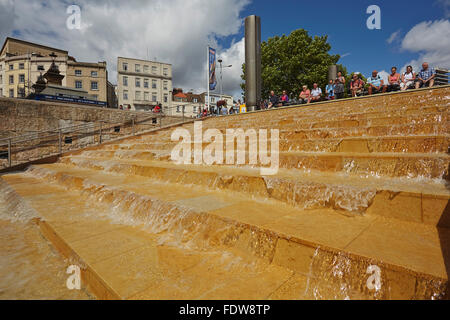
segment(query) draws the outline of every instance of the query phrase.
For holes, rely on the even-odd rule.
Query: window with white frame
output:
[[[82,81],[78,80],[76,81],[75,82],[75,88],[78,89],[82,89],[83,85],[82,87]]]
[[[20,74],[19,77],[19,83],[25,83],[25,74]]]
[[[82,76],[82,70],[75,70],[75,76]]]
[[[164,90],[168,90],[168,81],[164,81],[163,84],[163,88]]]
[[[123,76],[123,86],[128,86],[128,77],[127,76]]]
[[[141,71],[140,65],[141,64],[136,64],[135,67],[135,72],[140,73],[141,72],[140,69]]]
[[[19,63],[19,69],[21,70],[25,69],[25,67],[24,63]]]
[[[136,91],[135,94],[135,100],[141,100],[141,92],[140,91]]]
[[[144,100],[146,101],[150,101],[149,92],[145,92],[144,95]]]
[[[152,66],[152,73],[155,74],[157,73],[157,67],[156,66]]]
[[[123,71],[128,71],[128,63],[124,62],[122,65]]]
[[[9,64],[9,70],[14,70],[14,64]]]
[[[98,72],[96,71],[91,71],[91,77],[98,77]]]
[[[152,93],[152,102],[157,102],[157,94],[156,93]]]
[[[124,91],[123,92],[123,98],[124,100],[128,100],[128,91],[126,90]]]
[[[148,65],[144,65],[143,70],[144,73],[149,73],[149,66]]]
[[[152,80],[152,88],[155,89],[157,88],[157,80]]]
[[[14,89],[10,89],[9,92],[9,96],[10,98],[14,98]]]
[[[163,74],[164,76],[168,76],[168,68],[164,68],[163,70]]]
[[[9,78],[9,84],[14,84],[14,75],[10,75]]]
[[[140,78],[136,78],[135,81],[135,86],[139,88],[141,85],[141,79]]]
[[[96,81],[91,81],[91,90],[98,90],[98,82]]]
[[[168,101],[168,94],[164,94],[164,102],[167,103]]]
[[[149,88],[149,79],[144,79],[144,88]]]

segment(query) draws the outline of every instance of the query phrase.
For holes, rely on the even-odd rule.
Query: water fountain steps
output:
[[[391,153],[354,153],[350,152],[344,153],[302,152],[280,152],[279,157],[279,167],[287,169],[298,169],[302,171],[316,170],[322,172],[330,172],[352,174],[367,176],[406,177],[414,178],[441,179],[448,176],[450,156],[442,154],[412,153],[407,154]],[[169,161],[171,157],[169,151],[163,152],[157,150],[141,151],[93,151],[85,151],[81,156],[93,158],[109,158],[113,160],[141,160],[145,161],[154,160],[158,160]]]
[[[424,136],[398,136],[364,137],[331,138],[323,139],[290,139],[286,137],[279,142],[279,151],[285,151],[322,152],[346,152],[379,153],[393,152],[404,153],[447,153],[450,145],[450,135],[426,135]],[[104,146],[102,150],[163,150],[170,151],[180,142],[173,142],[168,140],[163,142],[154,141],[145,143],[136,141],[124,141],[117,143]],[[247,138],[243,151],[248,150],[249,142]],[[202,142],[202,150],[212,143]],[[235,150],[239,150],[235,141]],[[270,138],[267,143],[270,148]],[[260,138],[259,141],[265,141]]]
[[[78,167],[113,173],[138,175],[157,181],[180,184],[186,186],[199,185],[210,189],[223,190],[245,194],[251,197],[259,197],[263,199],[274,199],[303,209],[330,208],[347,211],[351,214],[367,212],[371,214],[431,225],[450,226],[446,212],[450,193],[443,185],[424,181],[420,184],[414,184],[396,179],[351,177],[332,173],[325,174],[317,172],[294,172],[282,169],[276,176],[260,177],[258,169],[240,168],[229,168],[207,167],[176,165],[159,161],[144,161],[122,160],[113,162],[109,159],[104,158],[67,157],[62,159],[62,163]]]
[[[187,289],[180,284],[187,282],[191,292],[178,292],[178,297],[202,298],[223,298],[233,285],[238,287],[228,293],[230,298],[318,298],[361,298],[438,298],[445,289],[447,278],[440,244],[442,235],[437,228],[369,215],[349,218],[327,210],[303,211],[278,203],[250,201],[245,197],[215,192],[196,187],[187,189],[176,185],[153,183],[143,177],[114,175],[60,165],[44,165],[33,168],[29,173],[4,176],[5,180],[46,219],[41,226],[45,234],[68,256],[75,255],[86,268],[85,279],[100,287],[92,290],[103,298],[146,298],[177,297],[170,285],[174,277],[178,279],[178,291]],[[206,279],[214,284],[204,284],[205,270],[213,271],[221,257],[216,256],[213,265],[191,256],[191,252],[179,251],[179,257],[167,263],[179,277],[165,270],[160,274],[160,264],[155,262],[155,247],[148,233],[139,234],[143,239],[142,246],[136,243],[136,230],[103,222],[86,221],[86,215],[79,215],[83,208],[90,207],[93,212],[99,212],[98,205],[115,206],[117,218],[148,226],[161,232],[167,230],[172,234],[185,235],[184,243],[196,243],[202,247],[206,241],[207,252],[215,252],[214,246],[222,249],[224,245],[242,258],[251,254],[263,270],[255,273],[253,266],[246,273],[239,269],[239,277],[220,269]],[[382,271],[382,290],[371,293],[366,286],[368,266],[376,264]],[[176,268],[190,263],[192,258],[198,263],[188,270],[195,273],[197,267],[202,271],[193,278]],[[239,280],[257,281],[260,275],[258,290],[249,291],[248,284]],[[152,217],[148,217],[151,207],[163,209]],[[136,273],[144,277],[133,282]],[[109,252],[112,257],[98,257]],[[313,226],[321,225],[320,231]],[[162,291],[156,288],[162,284]],[[35,191],[37,185],[41,193]]]

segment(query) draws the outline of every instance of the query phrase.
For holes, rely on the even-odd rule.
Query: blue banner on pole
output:
[[[216,50],[211,48],[209,48],[209,86],[211,91],[214,90],[215,90],[217,84],[216,79],[216,72],[215,74],[216,68]]]

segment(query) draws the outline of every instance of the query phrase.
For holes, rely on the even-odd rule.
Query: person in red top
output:
[[[161,110],[160,106],[158,105],[157,104],[153,110],[154,113],[159,113]]]
[[[302,104],[303,103],[310,103],[311,99],[311,93],[310,91],[306,85],[303,86],[303,91],[301,92],[299,97]]]
[[[388,82],[389,82],[387,91],[389,92],[398,91],[400,90],[401,76],[397,71],[397,69],[396,67],[392,67],[391,69],[391,73],[388,78]]]
[[[354,74],[353,77],[352,82],[351,80],[350,86],[352,94],[352,97],[355,97],[363,92],[364,82],[359,78],[358,74]]]

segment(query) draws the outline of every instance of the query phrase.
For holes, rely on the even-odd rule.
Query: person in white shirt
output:
[[[401,82],[400,85],[402,91],[404,91],[408,89],[409,88],[413,88],[416,77],[414,72],[412,66],[407,66],[406,71],[402,76]]]
[[[321,100],[322,92],[321,88],[319,88],[317,83],[314,83],[313,86],[313,88],[311,92],[311,102],[316,102]]]

